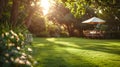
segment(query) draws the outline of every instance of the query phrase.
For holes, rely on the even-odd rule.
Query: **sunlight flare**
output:
[[[45,16],[48,12],[50,7],[50,3],[49,0],[41,0],[41,6],[43,9],[43,13]]]

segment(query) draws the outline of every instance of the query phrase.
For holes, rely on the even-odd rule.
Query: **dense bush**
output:
[[[23,35],[20,31],[16,30],[18,31],[13,30],[9,30],[11,29],[7,27],[5,28],[4,29],[1,25],[0,27],[0,31],[1,29],[0,34],[0,66],[3,67],[31,67],[32,66],[32,62],[33,60],[31,56],[29,54],[31,53],[26,51],[30,50],[31,51],[30,47],[29,50],[26,45],[25,47],[24,40],[25,39]]]
[[[106,31],[105,34],[105,38],[114,39],[120,39],[120,31]]]
[[[32,18],[32,20],[30,26],[29,25],[28,29],[34,36],[38,36],[41,37],[39,36],[43,37],[47,36],[46,28],[45,23],[45,19],[42,17],[38,15],[34,15]]]

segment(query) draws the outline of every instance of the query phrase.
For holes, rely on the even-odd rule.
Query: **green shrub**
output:
[[[70,35],[66,32],[61,32],[60,35],[62,37],[68,37]]]
[[[105,38],[114,39],[120,39],[120,31],[106,31],[105,34]]]
[[[40,37],[49,37],[50,36],[48,32],[47,31],[43,31],[41,32],[37,35],[35,36]]]
[[[33,60],[31,56],[30,55],[31,52],[27,52],[29,51],[33,51],[29,48],[29,50],[27,46],[25,46],[24,39],[25,39],[23,35],[19,30],[20,29],[16,28],[18,30],[10,30],[9,25],[7,28],[7,25],[5,25],[2,27],[1,25],[0,27],[0,31],[1,29],[0,34],[0,66],[3,67],[31,67],[32,65]],[[6,29],[5,27],[6,26]]]

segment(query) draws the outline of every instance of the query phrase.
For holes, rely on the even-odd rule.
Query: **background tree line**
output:
[[[50,9],[51,9],[47,15],[46,18],[43,15],[42,8],[39,6],[38,1],[40,0],[1,0],[0,5],[1,5],[0,10],[1,22],[6,22],[7,19],[8,24],[9,22],[12,28],[19,26],[22,26],[21,28],[23,28],[23,26],[22,25],[25,24],[25,27],[32,33],[36,36],[54,36],[54,34],[60,36],[83,36],[83,32],[81,31],[88,29],[93,29],[93,26],[88,24],[82,24],[81,22],[94,16],[101,18],[105,20],[107,20],[106,21],[105,25],[107,26],[107,30],[109,31],[113,31],[119,32],[120,28],[120,8],[119,2],[120,3],[118,0],[105,0],[107,1],[99,0],[63,0],[54,0],[55,2]],[[52,22],[52,25],[49,25],[49,22]],[[34,5],[30,5],[33,4],[34,2]],[[33,24],[37,23],[36,24],[36,25]],[[55,31],[58,30],[57,32]]]

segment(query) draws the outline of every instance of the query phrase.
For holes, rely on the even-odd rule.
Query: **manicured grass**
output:
[[[37,65],[34,67],[120,67],[120,40],[100,40],[90,39],[74,38],[34,38],[33,47],[32,45],[33,51],[33,56],[36,60],[37,61]]]

